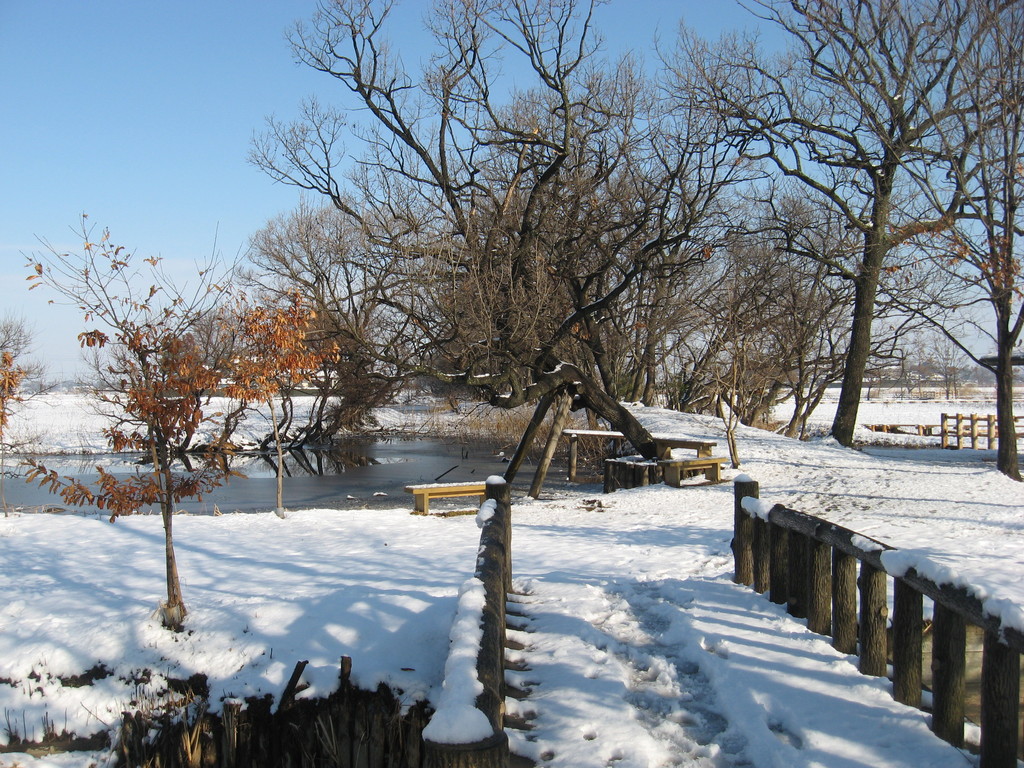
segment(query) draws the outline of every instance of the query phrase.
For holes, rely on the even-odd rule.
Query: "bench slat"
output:
[[[690,473],[702,472],[708,481],[714,483],[721,482],[721,466],[728,460],[724,457],[701,457],[694,459],[667,459],[659,460],[658,464],[662,467],[665,483],[674,487],[680,487],[682,479]]]

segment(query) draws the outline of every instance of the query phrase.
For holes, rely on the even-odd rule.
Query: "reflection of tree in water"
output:
[[[320,476],[346,473],[347,469],[377,465],[383,463],[363,452],[347,448],[334,447],[327,449],[313,449],[293,448],[288,450],[284,457],[284,476]],[[271,453],[259,453],[259,457],[275,474],[277,469],[276,456]]]
[[[325,449],[291,448],[285,454],[284,471],[286,476],[320,476],[343,473],[353,468],[371,466],[387,463],[366,454],[365,447],[339,447]],[[184,453],[174,461],[173,469],[190,472],[205,464],[214,463],[225,470],[229,469],[243,476],[247,475],[256,468],[266,469],[276,474],[277,463],[274,451],[261,452],[241,452],[231,455],[223,453],[197,454]],[[94,455],[75,457],[62,457],[61,465],[73,476],[90,476],[95,472],[97,464],[103,465],[106,470],[114,473],[130,471],[133,467],[150,464],[147,456],[122,454],[112,461],[108,458]],[[23,474],[20,467],[17,474]]]

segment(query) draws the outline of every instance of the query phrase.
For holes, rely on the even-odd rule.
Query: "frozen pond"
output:
[[[404,485],[439,482],[483,482],[489,475],[502,474],[506,467],[503,456],[484,443],[425,438],[359,438],[347,440],[328,452],[294,452],[285,456],[284,500],[286,508],[391,508],[412,505],[412,496],[404,492]],[[276,507],[274,465],[259,456],[246,456],[234,459],[231,466],[247,476],[231,479],[199,501],[181,502],[179,509],[194,513],[267,511]],[[41,456],[48,469],[87,480],[96,479],[95,466],[101,463],[108,472],[129,474],[135,469],[123,457],[116,455]],[[12,507],[63,507],[62,499],[16,477],[5,480],[6,501]],[[544,489],[565,487],[565,469],[555,462]],[[515,487],[527,489],[536,466],[527,461],[516,479]],[[432,508],[465,508],[473,503],[465,498],[432,503]],[[9,471],[18,460],[9,456]],[[268,456],[276,462],[276,454]]]

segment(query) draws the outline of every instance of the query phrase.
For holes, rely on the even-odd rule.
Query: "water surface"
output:
[[[286,508],[388,508],[412,506],[412,496],[403,491],[406,485],[439,482],[483,482],[489,475],[501,475],[507,466],[503,456],[484,443],[427,438],[355,438],[346,440],[328,452],[291,452],[285,457],[284,502]],[[245,473],[245,478],[232,478],[199,501],[183,501],[178,508],[193,513],[268,511],[276,506],[275,453],[265,457],[247,456],[234,458],[232,468]],[[95,480],[97,463],[116,475],[133,473],[132,457],[117,455],[39,457],[49,469],[87,481]],[[6,478],[5,495],[8,504],[15,507],[63,507],[62,499],[19,478]],[[566,488],[564,468],[552,467],[545,489]],[[522,468],[513,487],[527,489],[536,467],[528,461]],[[431,509],[458,508],[472,505],[472,500],[466,498],[432,502]]]

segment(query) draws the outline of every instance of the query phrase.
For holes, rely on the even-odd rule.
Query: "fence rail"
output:
[[[493,502],[493,514],[479,516],[482,528],[474,578],[483,583],[485,598],[481,621],[482,634],[476,660],[476,677],[484,688],[475,700],[475,707],[484,714],[490,726],[490,735],[477,741],[466,743],[440,743],[429,738],[429,730],[425,732],[424,748],[427,768],[507,768],[510,760],[509,742],[504,729],[506,618],[507,595],[511,590],[511,509],[509,485],[501,478],[496,477],[486,480],[486,502]]]
[[[842,653],[859,654],[859,670],[866,675],[886,676],[889,659],[887,576],[893,577],[893,613],[891,630],[893,695],[898,701],[921,708],[924,619],[924,596],[934,601],[932,632],[932,730],[955,746],[964,746],[967,623],[984,630],[981,690],[981,768],[1016,768],[1020,743],[1020,655],[1024,650],[1024,635],[1015,628],[1002,626],[998,618],[987,613],[978,599],[962,587],[937,583],[911,569],[886,568],[885,561],[899,562],[885,554],[896,552],[891,546],[825,520],[778,505],[769,508],[757,501],[759,490],[757,482],[743,476],[735,481],[734,551],[735,581],[752,587],[806,622],[812,631],[833,637],[833,646]]]

